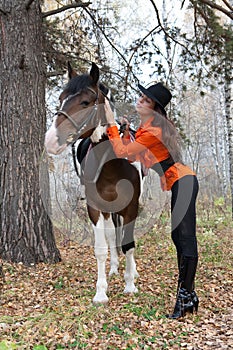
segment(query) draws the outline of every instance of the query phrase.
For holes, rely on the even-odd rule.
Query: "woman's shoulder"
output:
[[[162,138],[162,131],[161,127],[151,125],[147,128],[147,132],[149,136],[150,134],[150,137],[156,138],[157,140],[161,140]]]

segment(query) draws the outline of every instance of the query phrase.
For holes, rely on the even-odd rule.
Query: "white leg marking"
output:
[[[113,275],[114,274],[118,275],[118,265],[119,267],[118,255],[116,247],[116,238],[115,227],[113,223],[111,216],[109,219],[105,221],[105,233],[109,243],[110,249],[110,269],[109,276]]]
[[[124,276],[125,280],[125,286],[124,293],[137,293],[138,291],[134,283],[134,278],[138,277],[139,276],[136,269],[136,264],[134,258],[134,248],[131,248],[130,250],[126,252],[126,268]]]
[[[108,251],[107,241],[106,240],[104,226],[104,219],[101,213],[100,216],[99,221],[98,221],[96,226],[93,225],[95,237],[95,254],[97,261],[98,273],[98,277],[96,285],[96,294],[92,301],[95,303],[106,303],[108,302],[108,298],[106,294],[107,288],[108,287],[106,277],[106,273],[105,268]]]

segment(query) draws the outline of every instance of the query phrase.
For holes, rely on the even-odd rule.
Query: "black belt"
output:
[[[154,164],[151,168],[152,169],[157,172],[157,173],[160,177],[164,175],[164,174],[171,166],[175,164],[175,163],[171,157],[168,158],[160,162]]]

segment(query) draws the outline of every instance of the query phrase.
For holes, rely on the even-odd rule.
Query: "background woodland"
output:
[[[232,149],[233,145],[232,118],[232,6],[230,2],[180,1],[148,1],[137,1],[96,1],[89,5],[70,9],[61,13],[61,4],[54,8],[54,2],[44,2],[44,15],[48,20],[46,57],[48,61],[48,75],[47,96],[49,121],[53,116],[59,93],[67,80],[66,66],[68,59],[78,71],[84,72],[90,70],[90,61],[95,61],[101,69],[101,81],[111,88],[115,101],[117,116],[128,114],[133,126],[137,127],[137,118],[134,111],[134,105],[138,92],[137,86],[138,82],[147,86],[154,82],[161,81],[168,85],[172,92],[173,97],[168,116],[174,121],[183,139],[183,148],[184,162],[188,164],[197,172],[201,190],[199,196],[208,206],[212,206],[217,197],[225,205],[232,205]],[[77,197],[83,197],[83,189],[77,186],[76,175],[72,167],[72,160],[69,154],[58,161],[59,165],[53,170],[52,178],[53,194],[53,204],[59,218],[62,213],[68,227],[71,223],[72,207],[77,205]],[[149,198],[154,192],[155,202],[161,197],[160,210],[164,205],[164,195],[161,195],[158,183],[151,173],[146,182],[144,197]]]
[[[59,349],[146,349],[172,349],[205,350],[233,348],[232,298],[233,166],[233,101],[232,97],[233,9],[232,0],[129,0],[125,1],[105,0],[82,1],[76,0],[0,0],[0,230],[0,350],[17,349],[48,350]],[[136,128],[137,122],[134,107],[138,92],[138,82],[145,86],[161,80],[172,90],[173,97],[168,113],[182,135],[184,160],[197,172],[200,188],[197,206],[197,231],[200,258],[197,275],[196,289],[200,299],[199,313],[175,323],[163,316],[174,304],[177,275],[175,250],[170,237],[169,195],[161,192],[158,178],[151,173],[147,176],[136,229],[137,239],[136,260],[140,276],[137,282],[139,293],[130,297],[122,294],[123,257],[120,257],[120,274],[109,282],[109,306],[92,306],[96,279],[96,263],[92,246],[93,240],[90,223],[87,217],[83,189],[75,173],[70,150],[62,156],[50,157],[44,152],[44,136],[58,106],[58,96],[67,81],[67,64],[69,60],[79,73],[89,71],[93,61],[100,67],[102,82],[109,86],[114,96],[117,115],[127,114]]]

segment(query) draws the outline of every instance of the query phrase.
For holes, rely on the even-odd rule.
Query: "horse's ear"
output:
[[[90,75],[92,78],[95,85],[97,85],[99,78],[99,69],[97,65],[93,62],[92,61],[92,66],[90,71]]]
[[[69,61],[68,62],[68,75],[69,79],[71,79],[76,76],[77,76],[77,72],[73,69]]]

